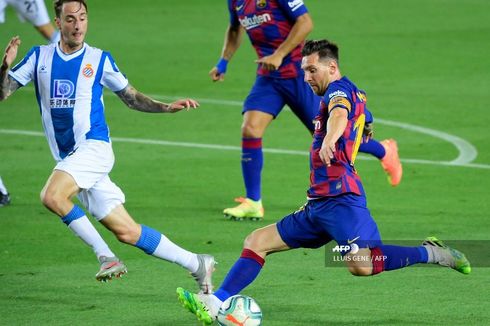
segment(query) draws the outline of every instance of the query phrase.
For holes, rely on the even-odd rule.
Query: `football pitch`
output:
[[[326,251],[301,249],[269,256],[260,276],[244,293],[255,298],[263,310],[265,326],[302,325],[490,325],[490,203],[490,122],[488,111],[490,81],[489,4],[488,0],[332,1],[306,0],[316,27],[309,38],[328,38],[340,45],[340,70],[368,94],[368,105],[375,118],[375,138],[396,138],[404,166],[404,179],[399,187],[391,188],[378,161],[363,156],[355,163],[368,196],[368,205],[386,242],[402,240],[421,240],[432,234],[455,245],[468,240],[474,247],[465,253],[471,261],[478,261],[469,276],[442,267],[411,267],[366,278],[354,277],[345,268],[325,267]],[[155,228],[186,249],[214,255],[219,263],[213,279],[218,286],[240,254],[244,237],[254,229],[275,222],[304,203],[309,174],[307,153],[311,137],[290,111],[285,109],[266,132],[263,198],[267,216],[263,222],[232,222],[223,220],[222,209],[233,204],[233,198],[244,195],[240,166],[241,105],[255,77],[255,54],[245,35],[242,45],[230,63],[225,82],[213,84],[207,74],[219,58],[228,19],[225,0],[115,1],[89,1],[89,30],[86,43],[109,51],[135,88],[164,101],[191,96],[201,102],[200,109],[174,114],[153,115],[130,110],[108,90],[105,94],[106,113],[117,161],[110,178],[125,191],[127,211],[139,222]],[[12,195],[12,205],[0,209],[0,325],[197,325],[195,317],[183,309],[176,300],[175,289],[180,286],[194,290],[196,284],[183,268],[148,256],[137,249],[120,243],[99,224],[95,225],[117,255],[127,264],[129,271],[123,279],[104,284],[94,281],[99,265],[90,249],[40,203],[39,194],[54,165],[42,128],[32,83],[0,104],[0,174]],[[5,24],[0,25],[0,45],[2,52],[11,36],[20,35],[22,42],[17,61],[33,46],[44,42],[31,25],[19,23],[14,12],[8,9]]]

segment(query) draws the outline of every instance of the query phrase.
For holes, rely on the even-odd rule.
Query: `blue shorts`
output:
[[[311,132],[314,130],[314,126],[313,121],[317,115],[321,98],[314,93],[310,87],[304,80],[302,72],[298,77],[285,79],[274,78],[263,76],[257,76],[255,83],[252,88],[244,103],[243,113],[248,111],[255,110],[271,114],[275,118],[286,104],[290,107],[293,112]]]
[[[339,245],[345,245],[355,243],[361,248],[370,248],[378,246],[382,244],[380,235],[378,228],[367,207],[365,197],[352,194],[344,194],[334,197],[328,197],[315,200],[311,200],[303,207],[299,210],[285,217],[277,223],[277,229],[283,241],[291,248],[319,248],[334,239]]]

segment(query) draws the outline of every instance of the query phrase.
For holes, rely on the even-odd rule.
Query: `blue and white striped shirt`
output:
[[[88,139],[92,139],[110,142],[109,129],[105,121],[103,97],[103,86],[115,92],[122,90],[128,85],[128,80],[118,69],[113,59],[109,53],[85,44],[76,52],[68,55],[63,52],[56,43],[51,45],[33,47],[22,60],[9,72],[10,76],[24,86],[30,82],[34,82],[37,100],[39,105],[44,129],[52,154],[56,161],[59,161],[78,148],[81,143]]]

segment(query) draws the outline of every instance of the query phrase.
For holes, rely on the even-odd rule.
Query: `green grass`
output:
[[[374,117],[435,129],[465,139],[479,150],[475,163],[490,166],[487,102],[490,81],[488,1],[480,0],[457,0],[368,1],[357,0],[340,2],[307,1],[316,26],[311,38],[330,38],[340,44],[342,71],[367,91]],[[45,138],[0,133],[0,173],[12,194],[13,204],[0,210],[0,325],[95,325],[106,324],[151,325],[195,325],[194,317],[180,308],[175,297],[176,286],[194,287],[193,281],[180,267],[148,257],[135,248],[119,244],[108,231],[96,225],[113,249],[128,264],[129,272],[125,278],[103,285],[93,279],[98,267],[92,253],[52,214],[39,203],[39,193],[54,165]],[[263,182],[266,221],[258,223],[235,223],[223,221],[220,211],[243,192],[238,151],[114,142],[114,147],[117,159],[111,178],[125,191],[128,211],[140,222],[152,226],[189,250],[213,253],[219,261],[215,279],[218,285],[241,251],[242,239],[252,230],[281,218],[303,203],[308,182],[307,156],[266,153]],[[444,268],[409,268],[368,278],[354,278],[343,268],[324,268],[324,250],[299,250],[270,256],[260,276],[244,293],[255,297],[263,309],[265,325],[490,325],[488,306],[490,287],[488,268],[475,268],[469,277]],[[212,84],[206,74],[218,58],[227,21],[224,1],[153,1],[123,2],[108,0],[90,2],[89,44],[111,51],[122,71],[139,90],[164,98],[186,95],[201,99],[242,101],[254,79],[254,52],[246,39],[232,61],[225,83]],[[421,239],[433,233],[443,239],[490,240],[489,201],[490,168],[480,168],[404,163],[404,180],[398,188],[390,188],[377,161],[360,159],[357,164],[368,195],[369,206],[385,239]],[[116,97],[106,93],[105,104],[112,136],[240,146],[240,106],[204,103],[198,110],[174,115],[150,115],[128,110]],[[450,162],[459,154],[453,145],[438,138],[377,123],[376,138],[396,137],[402,158]],[[0,129],[42,131],[32,85],[0,104]],[[284,111],[266,132],[265,147],[306,151],[310,142],[308,134],[289,111]],[[0,29],[0,46],[17,33],[23,42],[18,59],[33,45],[43,42],[29,24],[19,24],[13,11],[7,10],[7,21]]]

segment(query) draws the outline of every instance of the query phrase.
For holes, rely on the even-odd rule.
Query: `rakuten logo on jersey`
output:
[[[242,19],[239,19],[240,24],[247,30],[257,27],[264,23],[266,23],[272,20],[272,19],[269,13],[264,13],[266,14],[259,15],[255,15],[251,17],[246,17]]]
[[[330,99],[335,96],[346,97],[347,97],[347,94],[345,92],[338,90],[334,92],[329,94],[328,97]]]
[[[304,4],[303,0],[295,0],[288,2],[288,5],[291,9],[293,11],[297,10],[298,8],[304,5]]]

